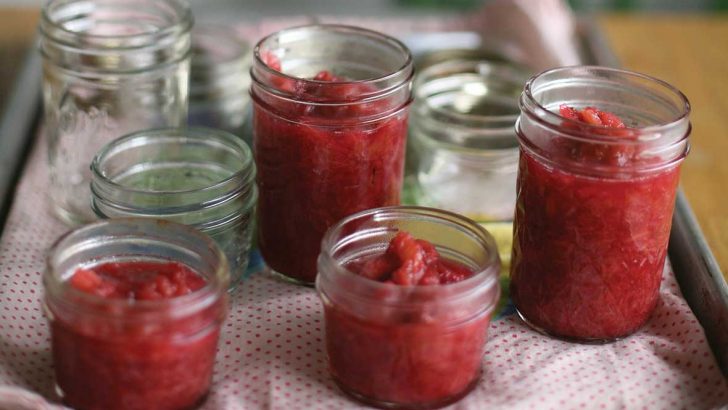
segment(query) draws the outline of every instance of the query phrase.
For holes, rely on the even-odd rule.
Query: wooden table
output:
[[[609,15],[601,18],[600,22],[613,49],[624,67],[658,77],[674,85],[687,95],[691,102],[693,131],[691,137],[692,149],[682,169],[682,186],[725,277],[728,281],[728,158],[723,158],[728,152],[728,126],[722,123],[728,121],[728,27],[728,15],[719,16],[651,15]]]
[[[610,43],[624,67],[659,77],[678,87],[690,98],[693,109],[692,117],[693,123],[692,150],[684,166],[682,184],[724,275],[728,278],[728,130],[728,99],[728,16],[634,15],[606,15],[599,19]],[[4,107],[9,87],[19,68],[23,56],[35,33],[39,12],[35,10],[0,8],[0,110]]]

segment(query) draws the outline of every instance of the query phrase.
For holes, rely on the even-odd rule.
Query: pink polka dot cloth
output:
[[[491,323],[481,382],[467,397],[449,408],[454,409],[512,408],[563,409],[679,408],[708,409],[728,406],[728,385],[717,366],[702,329],[681,294],[669,267],[665,272],[659,305],[649,323],[635,335],[607,345],[584,345],[558,341],[532,331],[512,314]],[[322,307],[313,289],[285,283],[261,273],[255,273],[235,291],[218,350],[212,391],[203,409],[353,409],[366,407],[348,398],[336,387],[328,374],[323,339]],[[48,328],[41,309],[43,259],[46,248],[67,229],[48,215],[46,196],[45,144],[37,144],[18,187],[13,205],[0,244],[0,409],[58,409],[53,392],[53,375]]]

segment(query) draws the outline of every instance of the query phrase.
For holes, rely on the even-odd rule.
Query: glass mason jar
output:
[[[658,300],[680,167],[689,149],[689,103],[682,93],[667,83],[642,74],[610,68],[582,66],[548,70],[529,80],[521,97],[521,115],[516,125],[521,147],[511,273],[511,296],[520,315],[533,327],[555,336],[581,341],[608,341],[634,333],[647,321]],[[562,103],[575,108],[593,107],[616,114],[627,128],[612,128],[589,125],[562,117],[558,113]]]
[[[399,204],[402,184],[404,157],[413,70],[412,56],[401,42],[379,33],[359,28],[333,25],[311,25],[283,30],[262,39],[254,49],[251,91],[253,106],[254,147],[258,169],[259,199],[258,242],[262,255],[270,269],[298,282],[312,283],[316,275],[316,261],[322,236],[328,228],[343,217],[365,209]]]
[[[192,50],[190,80],[188,125],[201,126],[224,130],[244,138],[244,124],[246,120],[250,101],[249,88],[250,84],[251,46],[237,35],[235,31],[227,26],[215,25],[203,25],[194,27],[192,34]]]
[[[89,164],[94,155],[103,145],[117,137],[139,129],[184,125],[186,119],[189,70],[190,31],[192,19],[188,5],[178,0],[52,0],[43,9],[40,25],[40,48],[43,58],[44,128],[48,143],[50,193],[54,214],[67,223],[80,223],[95,219],[90,207],[89,183],[90,179]]]
[[[210,236],[224,252],[230,265],[231,289],[235,287],[243,276],[248,265],[257,192],[255,184],[255,166],[250,149],[240,138],[224,131],[202,128],[162,129],[136,132],[113,141],[101,149],[92,162],[92,207],[99,218],[140,217],[168,220],[189,225]]]
[[[516,195],[516,177],[518,166],[518,142],[513,128],[519,112],[518,97],[528,76],[524,70],[512,64],[470,60],[454,60],[435,64],[418,73],[414,82],[413,120],[410,126],[411,149],[406,160],[415,162],[416,174],[415,199],[418,204],[450,210],[483,222],[513,220]]]
[[[317,290],[324,306],[326,348],[330,371],[337,384],[347,393],[367,403],[389,408],[435,408],[454,402],[466,395],[479,379],[491,316],[500,294],[499,277],[500,263],[495,242],[488,232],[472,220],[442,210],[414,207],[388,207],[364,211],[346,218],[335,225],[324,236],[318,263]],[[348,263],[385,252],[390,241],[399,230],[407,231],[416,238],[430,241],[444,258],[464,265],[474,271],[473,276],[456,283],[441,285],[403,286],[379,282],[355,274],[345,267]]]
[[[75,408],[112,410],[149,408],[162,409],[191,408],[203,400],[210,388],[214,361],[221,325],[227,313],[227,263],[219,248],[206,236],[186,226],[157,220],[125,219],[99,222],[77,229],[61,237],[50,249],[43,278],[45,291],[44,310],[49,321],[57,391],[65,403]],[[109,298],[82,291],[68,283],[79,268],[91,268],[102,263],[163,263],[172,261],[184,265],[206,280],[203,287],[186,295],[156,300],[131,300],[123,298]]]

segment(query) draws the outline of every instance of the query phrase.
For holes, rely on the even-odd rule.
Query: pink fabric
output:
[[[468,397],[450,408],[454,409],[513,408],[563,409],[674,408],[706,409],[728,406],[728,385],[717,367],[702,329],[682,297],[669,268],[663,281],[661,301],[647,327],[631,337],[608,345],[580,345],[554,340],[531,331],[514,315],[495,321],[491,325],[482,381]],[[365,408],[341,394],[328,376],[323,343],[322,309],[314,290],[285,283],[262,274],[255,274],[233,294],[232,310],[226,323],[218,353],[212,392],[204,409],[332,409]],[[43,260],[45,250],[66,228],[49,216],[46,209],[45,144],[37,144],[19,185],[5,231],[0,242],[0,387],[0,408],[43,409],[42,401],[15,387],[34,391],[53,400],[53,380],[48,328],[41,309]],[[18,397],[26,407],[2,406]]]

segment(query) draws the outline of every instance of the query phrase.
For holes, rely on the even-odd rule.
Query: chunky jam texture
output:
[[[393,238],[384,254],[365,259],[353,261],[347,265],[348,269],[360,275],[376,281],[400,285],[435,285],[452,283],[460,281],[469,277],[473,274],[472,270],[461,264],[441,258],[434,246],[427,241],[415,238],[407,232],[400,231]]]
[[[585,340],[607,340],[629,335],[646,322],[657,302],[664,263],[679,172],[678,166],[643,174],[625,172],[613,177],[588,176],[571,172],[555,162],[547,164],[528,150],[522,149],[519,167],[517,204],[514,225],[514,242],[511,273],[511,295],[520,313],[533,325],[557,336]],[[633,166],[637,160],[633,150],[618,144],[605,149],[567,143],[555,140],[555,154],[567,152],[571,160],[622,167]],[[605,127],[594,130],[604,135],[627,136],[629,131],[617,116],[591,107],[580,110],[561,106],[561,116],[574,121],[565,121],[564,127],[580,127],[580,123]]]
[[[185,295],[201,288],[206,284],[205,280],[185,265],[175,262],[138,262],[126,263],[105,263],[88,268],[79,268],[69,280],[69,284],[77,289],[103,297],[110,298],[119,298],[139,300],[152,300],[168,298]]]
[[[363,98],[375,91],[365,83],[340,83],[342,79],[324,70],[315,76],[316,82],[287,79],[275,79],[274,86],[296,96],[296,103],[262,98],[254,94],[254,139],[259,191],[258,214],[259,218],[258,243],[265,261],[273,270],[302,281],[313,282],[317,271],[316,262],[322,237],[326,230],[341,218],[362,210],[399,204],[403,173],[404,148],[407,130],[407,108],[396,109],[384,119],[375,119],[383,112],[389,112],[388,101],[361,102]],[[333,99],[349,101],[353,104],[325,105],[309,105],[297,101],[327,102]],[[268,65],[280,71],[280,64],[273,58]]]
[[[387,403],[410,408],[438,407],[457,400],[466,394],[479,378],[491,312],[481,314],[469,320],[453,322],[447,318],[458,306],[439,302],[434,294],[424,301],[420,296],[411,307],[388,308],[393,298],[409,301],[404,288],[415,286],[443,287],[472,275],[472,271],[459,263],[443,260],[430,243],[415,239],[407,233],[399,233],[391,242],[386,252],[379,256],[349,263],[347,269],[376,281],[397,284],[391,287],[393,293],[381,293],[382,303],[373,305],[361,314],[356,314],[342,305],[325,303],[326,342],[330,367],[333,377],[345,391],[365,401],[379,405]]]
[[[55,312],[51,322],[53,355],[57,382],[64,394],[64,402],[77,409],[177,409],[192,408],[203,399],[210,387],[213,365],[219,332],[218,316],[210,310],[180,318],[171,317],[174,312],[153,312],[154,318],[135,320],[128,316],[113,315],[114,306],[100,304],[97,312],[89,311],[82,315],[64,311]],[[119,263],[105,263],[77,270],[67,283],[75,288],[104,298],[134,300],[153,300],[177,297],[195,291],[205,285],[205,280],[187,266],[173,262],[123,262]]]

